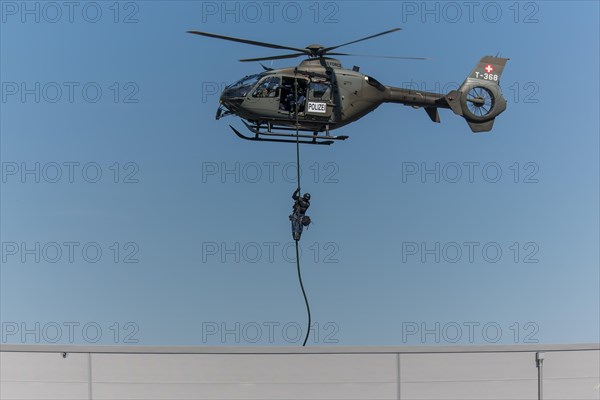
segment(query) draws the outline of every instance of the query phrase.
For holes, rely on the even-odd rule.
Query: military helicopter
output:
[[[473,132],[486,132],[492,129],[495,118],[506,109],[506,102],[500,90],[499,80],[508,59],[492,56],[484,56],[459,88],[446,94],[441,94],[384,85],[371,76],[362,74],[356,66],[350,70],[343,68],[339,60],[328,56],[353,56],[353,54],[336,52],[339,48],[401,30],[400,27],[331,47],[315,44],[302,48],[256,41],[197,31],[188,31],[188,33],[268,48],[293,51],[288,54],[238,60],[244,62],[289,59],[304,56],[308,57],[295,67],[273,69],[262,65],[264,72],[246,76],[223,89],[215,119],[231,115],[238,116],[253,135],[246,136],[230,125],[236,135],[245,140],[329,145],[339,140],[345,140],[349,136],[331,135],[330,131],[354,122],[374,110],[383,103],[396,103],[417,108],[423,108],[433,122],[440,123],[438,108],[448,108],[465,119]],[[375,57],[424,60],[424,58],[384,56]]]

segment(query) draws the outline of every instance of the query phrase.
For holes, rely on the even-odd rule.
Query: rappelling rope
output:
[[[297,172],[297,188],[300,194],[301,185],[300,184],[300,162],[299,139],[299,132],[298,99],[298,82],[296,76],[296,70],[294,70],[295,78],[294,86],[295,92],[295,114],[296,136],[296,150]]]
[[[297,184],[298,196],[301,196],[300,171],[299,129],[298,108],[298,83],[296,75],[296,68],[294,71],[295,79],[294,83],[295,95],[295,114],[296,136],[296,153],[297,175]],[[303,284],[301,275],[299,255],[299,240],[295,240],[296,258],[296,262],[298,278],[304,299],[308,317],[308,321],[305,338],[304,339],[303,346],[305,346],[309,337],[311,322],[311,315],[310,308],[305,290]]]

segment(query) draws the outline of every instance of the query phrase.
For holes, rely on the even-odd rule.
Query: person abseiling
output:
[[[292,196],[293,200],[295,200],[293,207],[293,213],[289,217],[292,224],[292,232],[294,240],[299,241],[304,227],[308,227],[310,225],[311,221],[310,217],[305,215],[306,211],[310,206],[310,201],[311,195],[307,193],[300,197],[300,190],[296,189]]]

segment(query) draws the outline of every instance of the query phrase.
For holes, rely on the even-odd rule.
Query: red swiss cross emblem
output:
[[[491,73],[493,71],[493,67],[492,66],[488,64],[485,68],[485,70],[488,72],[486,73]]]

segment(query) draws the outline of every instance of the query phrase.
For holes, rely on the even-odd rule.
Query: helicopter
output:
[[[363,117],[384,103],[395,103],[424,109],[433,122],[440,123],[439,108],[445,108],[464,118],[474,133],[491,131],[496,117],[506,109],[506,102],[499,85],[500,78],[508,59],[495,56],[484,56],[457,90],[444,94],[402,88],[384,85],[371,76],[360,73],[360,68],[355,66],[351,70],[343,68],[340,61],[329,56],[365,56],[338,52],[341,47],[371,39],[401,30],[401,28],[395,28],[335,46],[326,47],[319,44],[312,44],[304,48],[287,46],[191,30],[187,33],[268,48],[293,51],[287,54],[238,60],[244,62],[288,59],[307,56],[298,66],[274,69],[262,65],[263,72],[246,76],[234,83],[225,87],[220,97],[216,120],[231,115],[238,116],[253,136],[246,136],[229,124],[236,135],[244,140],[329,145],[349,137],[344,135],[332,135],[330,131],[347,125]],[[420,60],[427,58],[386,56],[371,56],[375,57]]]

